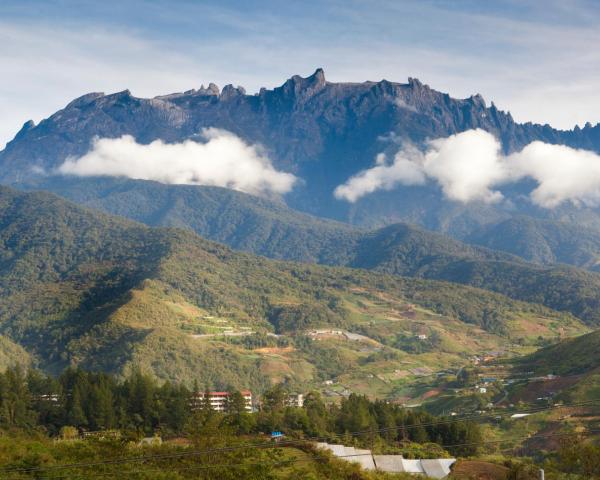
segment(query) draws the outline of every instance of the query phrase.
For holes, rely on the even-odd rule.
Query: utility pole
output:
[[[545,474],[544,469],[540,469],[539,472],[539,479],[541,480],[545,480]]]

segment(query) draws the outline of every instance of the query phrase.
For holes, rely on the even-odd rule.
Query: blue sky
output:
[[[228,83],[243,86],[250,92],[279,85],[293,74],[307,75],[322,66],[329,81],[391,80],[405,82],[408,76],[417,77],[432,87],[462,98],[478,92],[504,110],[510,110],[517,120],[547,123],[564,129],[600,119],[600,1],[579,0],[561,1],[448,1],[350,0],[314,1],[107,1],[99,2],[3,0],[0,5],[0,145],[14,135],[23,122],[31,118],[38,122],[81,94],[92,91],[114,92],[128,88],[138,96],[151,96],[199,87],[212,81],[221,86]]]

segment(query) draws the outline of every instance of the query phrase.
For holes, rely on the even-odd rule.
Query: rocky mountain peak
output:
[[[408,80],[408,84],[412,89],[417,90],[428,89],[429,87],[428,86],[423,84],[419,79],[411,77],[409,77]]]
[[[92,92],[87,94],[86,94],[77,98],[69,103],[65,108],[79,108],[89,104],[93,101],[106,95],[102,92]]]
[[[485,100],[481,94],[474,94],[476,95],[472,95],[469,99],[474,105],[482,109],[486,109],[486,104]]]
[[[305,100],[322,90],[326,85],[326,81],[323,69],[319,67],[313,74],[307,77],[302,77],[298,75],[295,75],[286,81],[281,88],[286,96],[293,96],[298,99]]]
[[[227,84],[223,89],[220,96],[221,100],[227,100],[238,96],[242,96],[246,95],[246,91],[242,86],[235,87],[231,84]]]
[[[322,86],[324,86],[326,82],[324,71],[322,68],[317,68],[313,75],[309,77],[309,78],[313,79],[316,83]]]
[[[200,89],[195,92],[196,94],[201,95],[211,95],[216,96],[220,95],[220,91],[218,86],[215,84],[211,82],[206,89],[203,84]]]
[[[29,120],[24,123],[22,127],[16,135],[15,140],[20,138],[36,126],[34,121],[33,120]]]

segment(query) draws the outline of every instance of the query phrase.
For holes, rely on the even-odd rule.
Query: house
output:
[[[55,407],[57,407],[62,406],[61,397],[57,394],[44,394],[37,396],[33,397],[35,400],[46,403]]]
[[[302,394],[291,393],[287,395],[286,402],[286,406],[293,407],[302,408],[304,404],[304,395]]]
[[[208,391],[209,403],[212,410],[222,412],[227,412],[229,405],[229,400],[232,393],[225,391],[214,391],[209,393]],[[245,401],[245,409],[248,413],[253,411],[253,400],[252,393],[248,390],[244,390],[240,392]],[[192,409],[201,408],[205,401],[206,392],[198,392],[192,399]]]
[[[117,439],[121,437],[121,431],[113,429],[107,429],[109,430],[93,431],[85,431],[85,430],[81,432],[81,438],[86,439]]]

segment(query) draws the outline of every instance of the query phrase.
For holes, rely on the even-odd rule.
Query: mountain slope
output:
[[[517,389],[515,394],[521,396],[530,390],[536,392],[538,396],[546,394],[568,402],[591,402],[592,406],[597,403],[600,392],[600,331],[595,331],[588,334],[572,339],[565,340],[555,345],[541,349],[533,354],[521,358],[515,365],[515,371],[520,372],[525,371],[543,375],[554,374],[556,378],[531,384],[521,390]],[[597,418],[592,414],[588,414],[588,421],[595,422]],[[587,416],[578,411],[578,416],[585,420]]]
[[[600,331],[595,331],[576,338],[566,340],[555,345],[544,348],[522,359],[521,363],[526,367],[539,372],[547,373],[551,371],[556,374],[563,375],[567,375],[584,374],[596,369],[600,369]]]
[[[339,249],[348,250],[360,236],[360,230],[347,224],[318,218],[292,210],[283,203],[254,196],[228,189],[216,187],[184,185],[167,185],[156,182],[118,178],[66,179],[51,177],[28,187],[52,192],[87,207],[126,217],[151,226],[175,227],[189,229],[210,240],[225,243],[233,248],[273,258],[331,264],[340,264],[343,257]]]
[[[566,266],[543,267],[524,262],[499,252],[477,249],[429,232],[401,225],[387,227],[365,237],[366,241],[359,246],[356,257],[349,264],[354,267],[365,268],[387,273],[448,281],[473,286],[501,293],[515,299],[542,304],[560,311],[568,311],[592,325],[600,322],[598,311],[600,307],[598,291],[600,287],[600,278],[597,274]]]
[[[341,345],[339,339],[294,344],[307,330],[321,326],[349,329],[392,343],[378,346],[393,353],[397,359],[407,356],[393,340],[397,334],[410,335],[415,326],[435,333],[441,340],[438,354],[412,358],[428,365],[461,364],[465,355],[496,347],[508,337],[534,342],[540,330],[549,339],[586,330],[572,315],[556,313],[542,306],[517,302],[497,294],[452,284],[401,278],[362,271],[274,261],[237,252],[182,230],[151,228],[81,208],[44,192],[27,194],[0,187],[0,319],[0,333],[29,352],[44,370],[57,371],[70,364],[119,373],[138,365],[165,379],[198,380],[208,385],[264,386],[272,379],[292,378],[296,382],[315,382],[322,374],[335,375],[371,368],[371,359],[357,370],[360,359],[378,351],[354,343]],[[275,342],[280,354],[255,351],[252,342]],[[264,336],[275,330],[281,337]],[[398,362],[389,360],[389,369]]]
[[[348,225],[316,218],[293,210],[280,203],[217,187],[166,185],[153,182],[106,178],[102,179],[71,179],[67,182],[48,180],[35,186],[50,189],[87,206],[101,209],[115,214],[130,215],[133,219],[153,225],[174,226],[188,228],[209,239],[225,243],[234,248],[274,258],[375,270],[391,274],[442,280],[470,285],[504,294],[514,299],[543,304],[557,310],[570,312],[591,324],[598,324],[600,320],[596,289],[600,288],[600,278],[595,274],[564,266],[542,266],[526,262],[510,254],[470,245],[414,226],[399,224],[368,232],[361,231]]]
[[[546,220],[522,216],[517,216],[475,232],[467,239],[469,242],[493,249],[509,252],[531,261],[543,264],[564,263],[592,270],[600,270],[598,263],[600,257],[600,231],[596,228],[592,228],[593,222],[587,222],[583,224],[577,224],[573,222]]]

